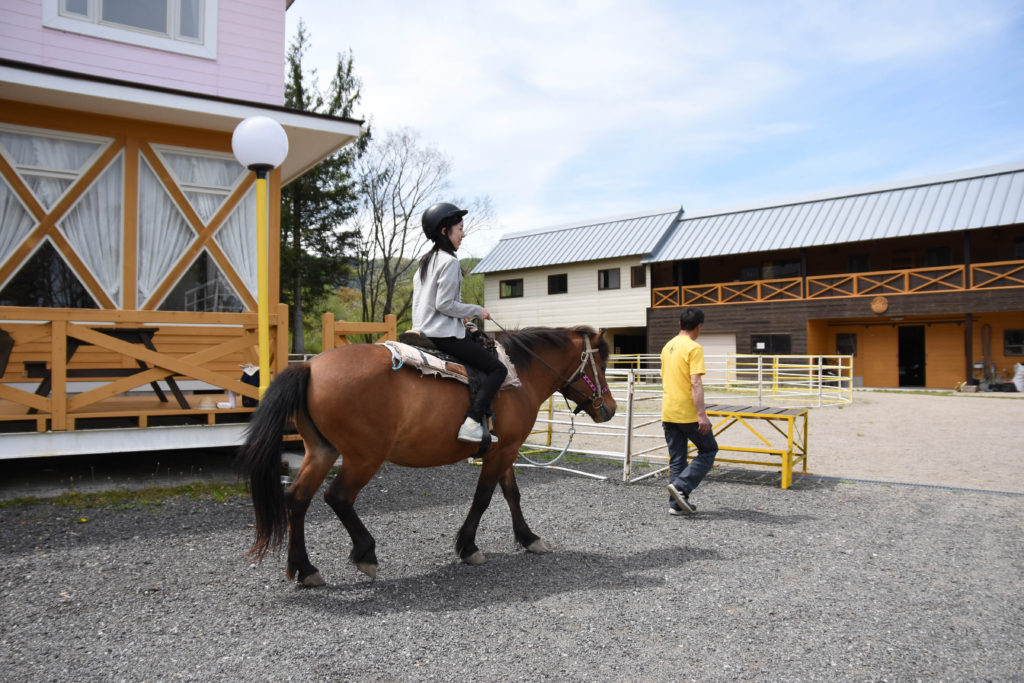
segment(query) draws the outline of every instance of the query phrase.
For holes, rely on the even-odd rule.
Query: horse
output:
[[[304,534],[305,515],[312,499],[340,455],[342,463],[323,496],[352,538],[349,560],[373,581],[377,573],[376,542],[354,509],[356,497],[385,461],[407,467],[430,467],[454,463],[475,456],[481,444],[459,442],[455,438],[469,405],[469,391],[456,380],[421,375],[417,368],[393,368],[391,351],[382,344],[351,344],[319,354],[307,362],[290,365],[273,379],[252,417],[235,463],[248,479],[255,515],[255,540],[248,554],[258,561],[282,544],[288,531],[286,576],[306,588],[326,585],[307,553]],[[482,565],[487,559],[474,542],[478,525],[499,483],[510,510],[515,540],[530,553],[550,553],[550,545],[531,531],[522,513],[513,463],[534,426],[541,405],[557,391],[600,424],[613,418],[617,406],[604,377],[610,349],[602,331],[580,326],[569,328],[534,327],[499,333],[498,338],[519,377],[520,386],[503,388],[494,399],[495,439],[482,458],[481,471],[469,511],[455,538],[455,552],[468,565]],[[306,448],[298,474],[286,491],[282,485],[283,468],[280,455],[286,423],[291,418]]]

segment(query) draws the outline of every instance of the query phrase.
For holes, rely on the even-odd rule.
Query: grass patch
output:
[[[45,504],[78,509],[99,508],[109,508],[119,510],[125,510],[164,505],[167,500],[178,497],[187,497],[193,500],[209,499],[219,502],[225,502],[232,497],[247,496],[246,483],[208,482],[195,482],[189,484],[167,487],[156,486],[129,490],[116,490],[85,493],[74,491],[65,492],[53,497],[44,498],[33,496],[18,498],[0,502],[0,508]]]

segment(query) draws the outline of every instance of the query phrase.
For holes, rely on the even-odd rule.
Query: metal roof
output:
[[[550,227],[532,231],[512,233],[503,237],[489,254],[482,259],[472,273],[489,273],[630,256],[647,256],[656,250],[659,244],[682,214],[682,207],[669,210],[628,215],[588,222]]]
[[[797,248],[984,228],[1024,222],[1024,162],[917,180],[865,188],[836,195],[814,197],[683,218],[658,250],[643,261],[657,262]]]

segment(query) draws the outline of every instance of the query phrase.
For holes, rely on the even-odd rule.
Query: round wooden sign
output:
[[[877,296],[872,299],[870,304],[871,310],[877,314],[880,314],[886,312],[888,308],[888,301],[886,297],[882,296]]]

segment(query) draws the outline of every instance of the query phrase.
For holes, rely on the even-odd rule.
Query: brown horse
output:
[[[304,535],[304,520],[309,504],[340,454],[343,462],[324,496],[352,538],[351,562],[373,579],[376,573],[375,541],[353,509],[357,495],[386,461],[413,468],[446,465],[473,456],[480,445],[457,442],[456,435],[470,402],[466,386],[452,380],[423,376],[411,367],[393,370],[391,352],[381,344],[346,346],[318,355],[307,363],[288,366],[270,385],[252,419],[236,462],[249,478],[256,519],[256,539],[249,554],[261,560],[269,549],[279,546],[289,529],[287,576],[305,586],[322,586],[325,582],[308,557]],[[522,386],[502,390],[494,401],[496,441],[485,454],[472,504],[456,538],[455,551],[468,565],[482,564],[486,559],[474,543],[479,522],[489,504],[496,484],[500,484],[510,509],[515,539],[531,553],[550,552],[549,546],[529,529],[520,507],[520,495],[513,469],[518,450],[533,429],[541,403],[558,390],[598,423],[612,419],[616,406],[604,378],[609,349],[602,332],[585,327],[569,328],[529,328],[498,336],[517,372]],[[292,417],[306,449],[298,475],[286,492],[282,489],[280,448],[287,419]]]

